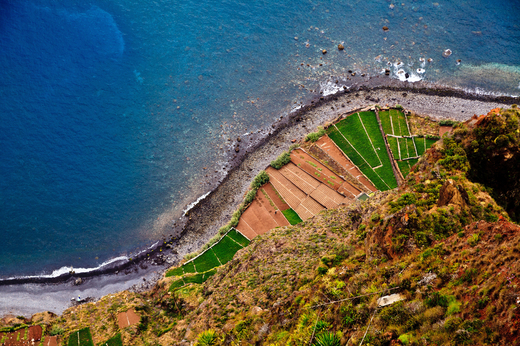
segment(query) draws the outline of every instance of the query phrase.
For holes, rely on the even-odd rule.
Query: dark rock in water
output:
[[[322,49],[322,54],[326,54],[327,52],[328,51],[324,49],[323,51]]]
[[[74,281],[74,285],[81,285],[83,282],[82,278],[79,278]]]
[[[442,56],[446,58],[452,55],[452,51],[450,49],[446,49],[442,54]]]
[[[237,152],[237,154],[240,150],[238,146],[235,148],[235,152]]]
[[[389,28],[387,26],[383,26],[382,30],[383,28],[383,31],[387,32],[385,31],[389,31]]]
[[[410,73],[405,73],[405,78],[407,78],[408,79],[410,75],[408,74]]]
[[[388,76],[390,75],[390,70],[389,69],[385,69],[385,75]]]
[[[238,142],[241,142],[241,138],[239,136],[237,139]]]
[[[344,48],[344,47],[341,43],[340,45],[339,43],[338,48],[340,51],[345,49]]]

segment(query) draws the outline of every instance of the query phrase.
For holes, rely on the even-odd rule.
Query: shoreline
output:
[[[171,239],[158,239],[155,246],[140,252],[138,257],[82,273],[69,273],[53,277],[23,277],[0,280],[0,316],[8,314],[29,314],[47,310],[60,313],[71,305],[71,296],[99,298],[104,295],[130,289],[146,289],[162,276],[163,271],[178,262],[187,254],[197,250],[216,234],[217,230],[227,222],[247,191],[252,178],[282,152],[288,149],[293,140],[299,141],[308,133],[314,131],[316,127],[350,110],[374,104],[389,105],[401,104],[407,110],[436,119],[449,118],[463,121],[476,114],[484,114],[493,108],[519,103],[519,97],[472,93],[459,89],[445,87],[424,82],[408,83],[386,77],[360,77],[338,83],[327,82],[326,86],[340,91],[336,93],[323,96],[329,91],[322,89],[322,94],[316,93],[311,95],[304,105],[283,115],[266,130],[248,134],[239,141],[232,141],[227,152],[227,164],[228,170],[223,178],[214,177],[212,183],[213,188],[176,222]],[[41,301],[48,297],[53,297],[48,304]],[[74,285],[78,278],[82,279],[81,285]]]

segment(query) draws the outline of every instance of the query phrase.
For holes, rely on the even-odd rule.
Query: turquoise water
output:
[[[518,95],[520,91],[520,7],[515,1],[406,1],[402,2],[332,1],[206,1],[158,1],[150,2],[128,1],[20,1],[0,0],[0,115],[0,277],[49,273],[63,266],[94,267],[111,258],[137,250],[171,233],[171,220],[181,215],[184,207],[209,190],[203,167],[222,169],[227,139],[268,127],[271,122],[306,97],[330,76],[349,76],[349,70],[375,76],[390,66],[393,78],[403,78],[400,68],[414,78],[473,90]],[[441,57],[445,48],[453,52],[449,58]],[[345,51],[335,48],[342,42]]]

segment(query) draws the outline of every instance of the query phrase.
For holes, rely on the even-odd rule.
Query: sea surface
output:
[[[0,0],[0,278],[47,274],[64,267],[92,268],[119,256],[128,256],[171,233],[171,224],[189,204],[214,187],[208,182],[207,173],[225,174],[224,156],[230,140],[249,132],[265,129],[275,120],[326,88],[327,81],[357,75],[378,76],[388,67],[392,78],[412,81],[423,80],[482,93],[520,95],[520,4],[516,1],[495,0],[373,1],[293,1],[236,1],[170,1],[102,0],[96,1]],[[453,54],[443,58],[446,48]]]

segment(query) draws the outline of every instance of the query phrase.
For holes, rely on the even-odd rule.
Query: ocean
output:
[[[388,68],[392,77],[411,82],[421,80],[480,93],[520,95],[520,7],[517,1],[326,1],[174,1],[158,0],[153,2],[105,0],[94,1],[0,0],[0,149],[0,278],[48,274],[65,267],[92,268],[119,256],[127,256],[171,234],[171,226],[187,206],[214,187],[206,175],[215,171],[223,177],[226,167],[225,156],[230,140],[249,132],[268,129],[271,123],[321,91],[327,93],[331,80],[349,78],[353,74],[369,76],[383,75]]]

